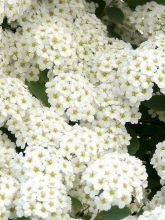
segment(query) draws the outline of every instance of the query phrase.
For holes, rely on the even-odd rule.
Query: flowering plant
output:
[[[127,0],[0,0],[0,152],[0,220],[137,220],[165,220],[165,93],[165,0],[150,1],[144,0],[135,1]]]

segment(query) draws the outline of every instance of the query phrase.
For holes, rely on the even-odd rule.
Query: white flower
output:
[[[158,173],[158,174],[161,178],[162,184],[165,180],[165,159],[164,161],[165,155],[165,141],[161,142],[156,145],[156,150],[151,160],[151,163]]]
[[[165,210],[165,206],[163,205],[161,206],[155,207],[154,209],[150,211],[146,211],[141,215],[138,217],[138,220],[156,220],[160,219],[158,220],[163,220],[165,219],[164,216]]]
[[[143,190],[147,185],[147,176],[145,168],[140,160],[127,154],[109,153],[98,159],[94,162],[90,164],[83,174],[82,177],[82,183],[84,186],[84,191],[89,197],[89,201],[93,201],[96,206],[98,210],[107,210],[116,205],[122,208],[130,204],[133,197],[137,198],[138,202],[142,201],[143,195]]]

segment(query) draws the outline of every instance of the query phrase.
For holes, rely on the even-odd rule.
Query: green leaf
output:
[[[104,13],[104,11],[106,4],[104,0],[93,0],[91,1],[96,3],[98,7],[97,7],[95,12],[96,16],[100,18],[100,16],[101,18]]]
[[[30,91],[34,96],[40,100],[41,100],[44,105],[49,107],[50,105],[48,102],[48,98],[46,92],[45,93],[46,88],[44,83],[40,83],[38,80],[37,82],[31,81],[32,82],[28,82],[28,86]]]
[[[138,150],[140,145],[139,140],[137,137],[137,135],[133,129],[129,127],[127,127],[127,129],[132,138],[131,137],[130,144],[128,147],[128,153],[131,155],[137,154],[136,153]]]
[[[157,125],[150,123],[152,124],[148,124],[146,125],[144,124],[141,129],[142,129],[142,135],[145,136],[145,135],[148,136],[154,136],[156,135],[161,136],[165,135],[165,129],[161,126]]]
[[[124,0],[128,5],[134,8],[139,5],[142,5],[147,3],[148,2],[154,1],[152,0]],[[155,2],[159,3],[157,4],[161,4],[165,5],[165,0],[155,0]]]
[[[124,218],[130,215],[131,214],[131,210],[130,212],[129,208],[126,207],[121,209],[116,206],[112,207],[109,211],[103,211],[98,214],[95,220],[119,220]]]
[[[157,0],[155,1],[159,4],[165,5],[165,0]]]
[[[88,215],[85,215],[81,218],[84,220],[90,220],[92,218]]]
[[[48,81],[48,77],[47,76],[48,70],[43,70],[45,71],[41,71],[39,75],[39,82],[42,83],[46,83]]]
[[[153,96],[150,100],[146,101],[143,102],[143,105],[151,109],[158,111],[165,111],[165,95],[157,95]]]
[[[115,23],[122,23],[124,19],[124,15],[122,11],[120,11],[122,10],[116,7],[109,7],[105,9],[105,11],[110,20]]]
[[[129,6],[136,7],[138,5],[142,5],[147,3],[145,2],[149,2],[149,0],[124,0]]]
[[[71,197],[72,205],[72,211],[73,215],[75,215],[83,209],[83,207],[81,203],[77,198]]]
[[[18,218],[15,220],[30,220],[30,218],[24,217],[20,217],[22,218]]]

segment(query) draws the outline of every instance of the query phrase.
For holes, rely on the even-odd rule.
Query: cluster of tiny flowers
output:
[[[165,95],[165,65],[164,61],[165,57],[165,34],[162,32],[158,32],[156,35],[150,38],[146,41],[140,45],[139,49],[142,51],[145,50],[147,55],[147,51],[153,53],[152,57],[153,59],[153,63],[149,65],[151,69],[152,67],[153,69],[153,77],[152,81],[160,88],[160,92],[164,93]]]
[[[100,124],[102,124],[103,127],[109,127],[111,123],[111,120],[116,120],[120,122],[121,124],[125,124],[127,122],[137,123],[141,115],[138,111],[138,106],[131,106],[128,100],[112,92],[113,91],[112,84],[110,83],[102,83],[101,85],[97,87],[97,100],[98,106],[96,114],[96,118]]]
[[[69,73],[59,73],[55,78],[50,81],[46,83],[47,90],[46,91],[48,95],[49,99],[48,100],[51,105],[59,114],[59,115],[63,115],[65,113],[71,121],[76,121],[80,120],[87,121],[92,121],[94,120],[95,108],[95,95],[93,87],[93,85],[88,82],[89,81],[79,74]]]
[[[161,205],[163,206],[159,206],[150,211],[145,211],[142,216],[141,214],[138,218],[138,220],[163,220],[165,219],[164,215],[165,211],[165,205]]]
[[[143,197],[143,189],[147,187],[147,176],[145,168],[140,160],[135,157],[125,154],[113,153],[109,153],[98,159],[93,163],[89,165],[85,171],[82,176],[82,182],[84,185],[84,191],[89,197],[89,201],[92,200],[96,206],[96,210],[109,210],[113,206],[117,205],[118,207],[122,208],[128,205],[132,202],[132,197],[134,197],[140,202]]]
[[[145,205],[144,210],[152,210],[156,207],[158,206],[165,205],[165,186],[163,186],[160,191],[157,192],[152,199],[152,200],[147,203],[146,202],[146,207]]]
[[[6,17],[8,18],[10,22],[13,21],[17,20],[30,6],[31,4],[31,0],[1,0],[0,5],[0,22],[1,24],[3,22],[3,18]]]
[[[65,119],[59,116],[52,108],[42,107],[34,107],[36,108],[31,108],[32,112],[24,117],[20,121],[14,118],[9,119],[7,122],[7,126],[9,131],[10,131],[14,134],[17,139],[16,144],[22,148],[25,148],[26,144],[29,146],[57,147],[61,138],[65,133],[66,131],[70,130],[70,126],[66,123]]]
[[[153,208],[151,211],[145,211],[142,215],[138,216],[129,216],[121,220],[163,220],[165,219],[164,215],[165,211],[165,205],[160,205],[162,206],[154,207]]]
[[[159,87],[161,92],[164,93],[165,88],[164,87],[165,77],[164,70],[165,72],[164,57],[165,44],[164,37],[165,35],[161,32],[155,36],[140,45],[141,46],[128,55],[127,60],[122,63],[119,67],[118,74],[121,77],[118,81],[121,90],[119,94],[123,92],[124,94],[129,100],[133,105],[149,99],[153,96],[153,88],[154,82]]]
[[[114,30],[117,34],[119,34],[124,41],[129,42],[134,45],[138,45],[145,40],[153,36],[158,32],[161,31],[165,32],[165,6],[157,4],[155,1],[147,2],[148,3],[142,5],[138,5],[135,9],[136,10],[131,10],[129,6],[123,1],[120,1],[116,0],[118,1],[113,1],[114,6],[120,8],[122,11],[124,15],[124,19],[122,23],[117,24]],[[108,19],[106,15],[104,18],[105,22],[106,23]],[[107,0],[107,6],[109,5]]]
[[[130,17],[135,13],[131,9],[126,3],[125,1],[120,1],[116,0],[116,1],[114,0],[114,6],[120,8],[124,15],[124,19],[122,23],[117,23],[117,24],[114,29],[115,33],[116,33],[121,36],[121,39],[134,45],[138,45],[142,42],[143,42],[145,38],[141,31],[139,29],[138,31],[134,23],[131,22]]]
[[[0,219],[5,220],[6,220],[12,217],[13,212],[12,210],[16,193],[18,189],[18,182],[13,176],[13,163],[15,156],[16,158],[15,144],[12,142],[10,140],[7,136],[7,135],[2,133],[2,131],[0,131],[0,149],[1,147],[0,156]]]
[[[3,31],[1,27],[0,28],[0,74],[1,76],[3,72],[4,60],[4,52],[3,47],[4,49],[4,44]]]
[[[0,219],[3,220],[7,220],[12,217],[13,212],[12,210],[15,198],[18,188],[18,183],[11,175],[7,175],[7,174],[0,171]]]
[[[106,28],[96,16],[88,12],[89,10],[88,4],[83,1],[43,1],[37,2],[35,0],[31,7],[30,13],[25,13],[18,21],[17,27],[21,25],[14,34],[9,32],[6,33],[10,49],[9,54],[7,54],[10,65],[6,65],[6,72],[7,74],[31,81],[38,80],[39,70],[47,69],[51,70],[49,75],[50,79],[54,74],[61,72],[69,72],[74,71],[87,73],[90,72],[91,66],[90,61],[94,56],[94,52],[102,49],[106,47],[108,40]],[[77,12],[75,9],[77,6]]]
[[[4,172],[6,174],[11,175],[13,172],[13,166],[12,168],[13,163],[13,159],[14,159],[16,155],[16,150],[15,152],[16,145],[12,142],[10,140],[6,134],[4,134],[1,130],[0,133],[0,150],[1,148],[0,153],[0,172]]]
[[[161,178],[161,183],[164,184],[165,182],[165,159],[164,161],[165,155],[165,141],[161,142],[156,145],[156,150],[151,160],[151,163],[156,170],[158,174]]]
[[[18,194],[15,202],[16,210],[16,215],[19,217],[25,216],[26,217],[31,217],[31,219],[69,219],[68,213],[70,210],[71,203],[70,199],[67,195],[67,191],[71,186],[72,188],[73,170],[72,166],[70,162],[62,158],[55,148],[32,147],[28,147],[25,151],[25,156],[19,155],[17,157],[14,168],[14,174],[15,178],[19,181],[20,185],[20,190]]]
[[[111,121],[111,123],[109,127],[108,128],[100,127],[98,122],[94,124],[90,127],[92,130],[96,131],[98,136],[102,139],[101,142],[102,148],[103,146],[104,151],[107,150],[112,152],[116,151],[121,153],[122,152],[127,152],[127,147],[130,143],[130,140],[131,138],[126,129],[124,125],[123,125],[119,122],[115,121]]]
[[[62,139],[59,146],[60,148],[60,150],[64,157],[70,160],[74,159],[75,157],[82,163],[88,164],[90,160],[97,158],[97,154],[102,151],[103,151],[101,144],[102,144],[101,140],[98,136],[97,133],[85,127],[75,126],[74,125],[73,129],[65,134]]]
[[[22,117],[26,115],[26,114],[29,110],[29,108],[31,108],[33,102],[33,98],[28,89],[26,85],[20,81],[15,78],[5,77],[1,78],[0,79],[0,122],[1,126],[2,126],[4,122],[8,120],[10,117],[14,118],[18,120],[21,120]]]
[[[146,4],[137,6],[135,10],[131,15],[129,18],[130,19],[130,23],[132,23],[139,32],[143,34],[144,38],[148,39],[150,36],[155,35],[157,31],[161,31],[159,30],[165,31],[165,7],[164,5],[160,5],[153,1],[147,3]]]

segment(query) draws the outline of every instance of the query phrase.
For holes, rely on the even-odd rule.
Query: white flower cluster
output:
[[[8,175],[5,174],[0,171],[0,219],[5,220],[7,220],[12,217],[13,212],[12,210],[15,198],[16,193],[18,189],[18,183],[12,176]]]
[[[146,4],[137,6],[135,10],[131,15],[129,18],[130,19],[130,23],[132,23],[139,32],[143,34],[144,38],[146,38],[146,39],[152,35],[155,35],[157,31],[163,30],[164,32],[165,30],[165,7],[164,5],[160,5],[153,1],[147,3]]]
[[[32,95],[30,94],[26,85],[20,81],[15,78],[5,77],[1,78],[0,79],[0,125],[2,126],[4,122],[8,120],[10,117],[14,118],[18,120],[22,120],[20,119],[25,116],[28,111],[29,111],[30,107],[32,107],[33,99]]]
[[[165,155],[165,141],[161,142],[156,145],[156,150],[151,160],[151,163],[158,173],[158,174],[161,178],[161,183],[164,184],[165,182],[165,159],[164,161]]]
[[[165,219],[164,215],[165,211],[165,205],[161,205],[163,206],[159,206],[155,208],[151,211],[146,211],[142,214],[144,215],[139,216],[138,219],[139,220],[163,220]]]
[[[67,195],[68,189],[72,187],[73,177],[73,169],[71,163],[60,156],[59,152],[54,148],[28,147],[25,151],[25,157],[22,157],[22,155],[18,155],[14,169],[14,174],[15,178],[19,180],[20,184],[20,190],[17,195],[16,202],[16,215],[19,217],[25,216],[27,217],[31,217],[31,219],[69,219],[68,213],[71,208],[71,203],[70,199]]]
[[[12,142],[10,140],[7,136],[7,135],[2,133],[2,131],[0,131],[0,150],[1,148],[0,155],[0,172],[2,172],[9,175],[13,173],[13,166],[12,168],[13,163],[12,163],[14,158],[16,157],[16,150],[15,152],[16,145]]]
[[[0,156],[0,219],[5,220],[6,220],[11,217],[13,213],[12,209],[14,206],[14,201],[16,193],[18,189],[18,182],[13,176],[13,163],[15,156],[16,158],[15,144],[11,142],[7,136],[0,131],[0,149],[1,147]]]
[[[129,6],[123,1],[118,1],[118,0],[113,2],[114,6],[120,8],[124,15],[124,19],[122,23],[117,24],[114,30],[118,34],[119,34],[124,41],[132,43],[134,45],[138,45],[145,40],[146,40],[152,36],[154,36],[160,31],[165,31],[165,6],[159,4],[154,1],[147,2],[147,3],[142,5],[138,5],[135,9],[136,10],[131,10]],[[105,19],[105,23],[108,19],[106,16]],[[109,5],[108,3],[107,6]]]
[[[6,17],[8,18],[10,22],[13,21],[14,21],[20,17],[30,6],[31,4],[31,0],[1,0],[0,5],[0,25],[3,21],[3,18]]]
[[[145,168],[140,160],[127,154],[110,153],[105,155],[88,166],[88,167],[85,171],[82,176],[82,181],[84,185],[84,189],[85,193],[89,196],[89,202],[90,200],[96,205],[96,210],[109,210],[112,206],[116,205],[122,208],[131,203],[133,196],[140,202],[143,197],[143,190],[147,185],[147,177]]]
[[[165,211],[165,205],[160,205],[162,206],[155,207],[150,211],[145,211],[142,215],[138,216],[129,216],[121,220],[163,220],[165,219],[164,215]]]
[[[125,1],[115,0],[113,2],[115,7],[116,7],[120,8],[124,15],[124,19],[122,23],[117,23],[114,29],[115,33],[116,33],[121,36],[122,40],[126,41],[124,42],[129,42],[134,45],[138,45],[142,42],[143,42],[145,38],[141,32],[136,27],[134,23],[132,23],[130,18],[132,17],[135,12],[127,5]],[[139,18],[140,20],[140,17]]]
[[[50,81],[46,83],[47,90],[46,91],[48,95],[49,99],[48,100],[51,105],[59,114],[59,115],[63,115],[65,113],[71,121],[75,121],[79,120],[88,121],[90,122],[94,120],[95,108],[95,96],[96,96],[94,92],[93,85],[89,83],[87,79],[86,79],[82,76],[78,74],[70,73],[59,73],[55,78]]]
[[[53,147],[57,147],[60,140],[63,135],[67,131],[70,129],[69,125],[65,122],[64,118],[62,118],[58,115],[56,114],[52,108],[42,107],[37,107],[37,109],[35,105],[35,108],[31,108],[32,112],[26,116],[22,118],[23,119],[19,121],[12,118],[7,121],[7,125],[9,130],[10,131],[16,136],[17,140],[16,144],[22,148],[25,148],[26,144],[28,144],[28,146],[39,146],[48,147],[46,146]]]
[[[140,45],[140,47],[130,53],[125,61],[119,66],[118,75],[119,79],[117,83],[118,83],[121,90],[119,94],[123,93],[129,100],[133,105],[139,105],[141,101],[147,100],[151,98],[153,93],[153,88],[154,82],[159,87],[161,92],[165,94],[165,77],[164,73],[165,69],[164,59],[165,41],[164,34],[161,32]]]
[[[65,134],[62,139],[59,146],[61,152],[64,157],[72,161],[75,157],[79,162],[87,164],[92,160],[97,158],[99,153],[103,151],[103,145],[101,141],[103,139],[100,139],[96,132],[93,131],[87,128],[78,126],[74,126],[73,129]]]
[[[154,208],[158,206],[165,205],[165,186],[163,186],[160,191],[157,192],[154,196],[151,201],[148,202],[144,208],[144,210],[149,210],[147,211],[152,210],[154,209]]]

